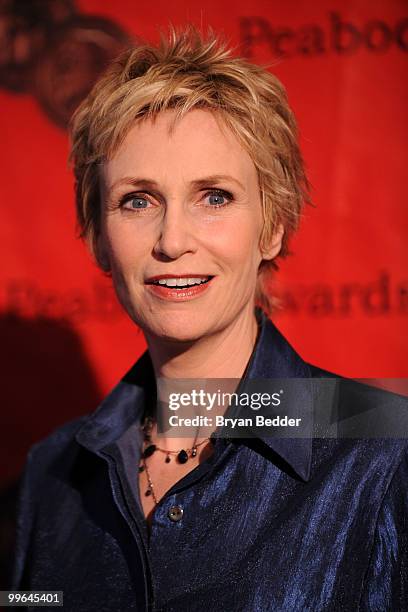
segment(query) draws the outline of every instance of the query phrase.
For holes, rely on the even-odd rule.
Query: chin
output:
[[[146,334],[154,335],[157,339],[161,339],[165,341],[178,342],[183,343],[196,341],[209,334],[214,326],[208,320],[208,314],[204,321],[203,319],[195,313],[188,314],[184,312],[179,314],[174,312],[168,315],[162,314],[155,317],[151,314],[151,319],[142,323],[141,327]]]

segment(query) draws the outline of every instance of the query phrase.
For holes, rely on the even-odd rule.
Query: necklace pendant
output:
[[[195,447],[193,447],[191,453],[191,457],[196,457],[197,453],[197,448]]]
[[[156,446],[155,444],[151,444],[145,449],[143,453],[143,457],[146,458],[150,457],[156,450]]]
[[[186,463],[188,459],[188,455],[186,451],[183,449],[178,453],[177,458],[178,462],[182,464]]]
[[[149,496],[152,495],[152,490],[149,488],[148,488],[145,493],[145,496]]]
[[[167,454],[165,460],[166,463],[169,463],[171,460],[170,456],[171,455]]]

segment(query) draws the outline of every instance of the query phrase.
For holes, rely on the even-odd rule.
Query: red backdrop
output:
[[[145,349],[144,338],[121,311],[107,280],[94,266],[82,243],[75,236],[73,181],[67,166],[68,140],[63,126],[69,109],[103,63],[90,41],[85,59],[81,58],[82,48],[78,31],[89,22],[112,53],[128,37],[157,41],[159,26],[192,22],[224,31],[241,53],[259,63],[273,63],[272,69],[285,84],[300,126],[301,142],[311,181],[316,208],[307,208],[301,230],[292,245],[295,256],[284,262],[272,289],[282,298],[283,309],[273,320],[306,360],[343,375],[366,377],[407,377],[406,342],[408,303],[406,187],[408,10],[404,0],[319,0],[313,3],[306,0],[201,0],[200,4],[180,0],[137,3],[133,0],[84,0],[73,2],[54,2],[52,15],[44,16],[49,35],[43,37],[37,24],[15,14],[6,19],[20,19],[20,39],[4,38],[1,57],[9,59],[0,69],[1,147],[1,295],[3,400],[2,405],[1,483],[9,482],[19,473],[28,446],[62,422],[91,410]],[[27,48],[27,37],[31,36],[38,49]],[[76,96],[68,96],[76,82]]]

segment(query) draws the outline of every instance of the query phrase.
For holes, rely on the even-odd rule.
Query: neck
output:
[[[156,377],[176,379],[191,378],[241,378],[249,360],[256,341],[258,328],[254,310],[248,308],[241,312],[239,316],[228,326],[210,335],[205,336],[194,342],[184,343],[176,343],[161,341],[146,334],[146,338]]]

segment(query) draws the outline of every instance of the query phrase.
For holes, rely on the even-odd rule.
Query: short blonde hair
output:
[[[304,203],[310,203],[309,186],[298,142],[297,124],[288,103],[286,92],[281,82],[265,68],[233,55],[225,40],[210,29],[205,37],[193,24],[179,30],[171,26],[167,35],[162,33],[158,47],[147,44],[126,49],[109,67],[74,113],[70,123],[71,148],[70,157],[74,172],[77,219],[79,234],[87,243],[98,264],[97,240],[100,232],[101,216],[99,185],[99,164],[114,154],[137,119],[152,117],[168,109],[175,109],[175,122],[193,108],[205,108],[218,113],[250,155],[258,172],[264,222],[260,243],[267,246],[280,223],[285,227],[280,257],[285,257],[290,253],[288,245],[291,236],[298,227]],[[259,270],[256,300],[267,310],[271,310],[271,303],[264,288],[265,272],[278,268],[276,262],[263,260]]]

